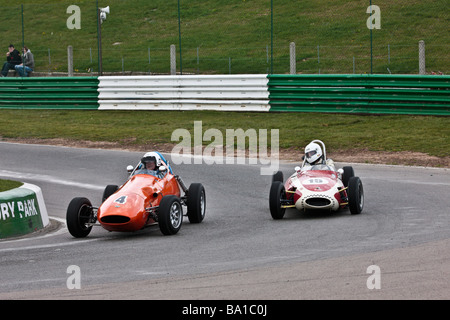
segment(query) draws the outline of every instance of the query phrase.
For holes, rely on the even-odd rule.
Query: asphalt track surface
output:
[[[200,224],[190,224],[186,216],[179,234],[164,237],[157,226],[132,233],[111,233],[97,226],[86,239],[74,239],[68,232],[63,222],[68,204],[73,197],[85,196],[98,206],[106,184],[122,184],[127,177],[126,166],[137,162],[143,153],[134,152],[17,144],[0,142],[0,177],[23,181],[41,186],[53,229],[29,237],[0,241],[0,300],[11,299],[201,299],[281,299],[450,299],[450,171],[446,169],[359,164],[351,164],[364,184],[365,206],[362,215],[352,216],[348,210],[336,213],[300,213],[291,208],[282,220],[271,220],[267,200],[272,177],[259,174],[262,165],[240,164],[218,165],[181,164],[172,167],[186,183],[201,182],[206,188],[207,210],[205,220]],[[79,266],[81,289],[68,289],[69,266]],[[374,274],[368,268],[374,265],[379,267],[379,288],[368,289],[369,278]],[[279,165],[286,178],[293,170],[295,163],[283,163]]]

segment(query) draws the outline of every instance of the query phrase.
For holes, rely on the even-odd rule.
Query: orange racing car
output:
[[[105,188],[102,199],[102,203],[98,208],[93,206],[88,198],[82,197],[76,197],[69,204],[66,215],[67,226],[71,235],[77,238],[86,237],[94,225],[100,225],[108,231],[136,231],[157,224],[164,235],[174,235],[180,230],[183,220],[183,205],[187,207],[187,215],[190,223],[199,223],[204,220],[206,209],[206,200],[205,189],[201,183],[192,183],[188,189],[179,175],[174,175],[169,164],[159,152],[150,152],[145,154],[136,166],[128,166],[127,169],[130,175],[127,181],[121,186],[109,185]]]

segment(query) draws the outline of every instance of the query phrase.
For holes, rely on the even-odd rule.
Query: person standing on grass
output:
[[[26,77],[30,74],[29,73],[33,71],[34,67],[34,57],[30,50],[25,46],[23,48],[23,63],[19,64],[20,65],[15,65],[15,69],[19,74],[22,77]]]
[[[18,50],[15,49],[13,44],[10,44],[8,50],[6,54],[7,58],[7,60],[4,64],[2,69],[1,74],[2,77],[6,77],[10,69],[15,69],[15,66],[20,64],[22,63],[22,59],[20,54]]]

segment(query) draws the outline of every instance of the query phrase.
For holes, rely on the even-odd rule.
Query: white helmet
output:
[[[149,161],[151,161],[155,162],[157,169],[160,165],[161,167],[162,161],[160,155],[156,152],[148,152],[142,157],[141,161],[143,164]]]
[[[308,163],[313,164],[323,156],[323,153],[321,147],[316,143],[312,142],[306,146],[305,151],[305,158]]]

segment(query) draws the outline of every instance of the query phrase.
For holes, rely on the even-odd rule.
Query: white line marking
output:
[[[34,245],[21,247],[7,248],[0,249],[0,253],[3,252],[7,252],[20,251],[41,249],[58,247],[75,245],[80,244],[84,244],[88,242],[98,241],[101,238],[95,238],[91,239],[85,239],[81,240],[74,239],[69,242],[65,242],[48,244],[40,245]],[[59,235],[67,233],[68,231],[65,224],[65,220],[60,218],[54,217],[49,217],[63,223],[64,226],[56,231],[40,236],[27,238],[8,240],[4,241],[0,241],[0,245],[11,243],[14,243],[26,241],[36,241],[36,240]]]
[[[11,252],[22,251],[31,250],[42,249],[58,247],[68,246],[75,245],[84,244],[88,242],[91,242],[100,240],[100,238],[93,238],[95,239],[78,240],[74,240],[70,242],[57,243],[41,245],[36,245],[21,247],[0,249],[0,253],[3,252]]]
[[[89,189],[98,190],[104,190],[105,187],[103,186],[96,185],[83,183],[82,185],[78,182],[67,180],[62,179],[55,177],[47,175],[28,173],[24,173],[12,171],[4,170],[0,170],[0,176],[3,177],[18,179],[28,179],[47,182],[51,183],[64,185],[69,186],[81,187]]]

